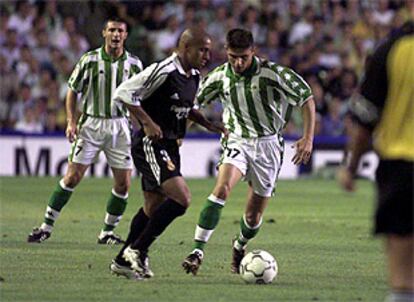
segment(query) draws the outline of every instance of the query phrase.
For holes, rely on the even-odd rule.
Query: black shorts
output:
[[[165,139],[153,142],[147,137],[140,134],[133,135],[132,148],[132,155],[135,166],[141,174],[142,187],[143,191],[158,191],[163,182],[175,176],[182,176],[180,170],[180,159],[179,148],[176,140],[169,140]]]
[[[376,174],[378,201],[375,217],[375,233],[406,235],[413,233],[413,180],[414,164],[413,162],[393,160],[381,160],[378,168]]]

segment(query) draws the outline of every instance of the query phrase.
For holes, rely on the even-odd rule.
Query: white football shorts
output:
[[[279,172],[282,164],[284,147],[283,138],[276,135],[268,136],[257,138],[241,138],[230,134],[227,140],[225,138],[222,142],[223,153],[219,164],[231,164],[238,168],[242,173],[245,180],[251,183],[254,192],[260,196],[267,197],[272,196],[275,188]]]
[[[92,164],[96,162],[101,151],[103,151],[111,168],[122,169],[132,169],[133,165],[131,153],[131,136],[128,119],[124,117],[120,118],[107,119],[88,116],[82,116],[78,126],[78,137],[72,144],[69,156],[69,161],[86,165]]]

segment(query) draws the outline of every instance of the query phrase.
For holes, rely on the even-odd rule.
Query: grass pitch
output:
[[[355,194],[343,194],[333,181],[317,180],[279,181],[277,195],[272,200],[265,214],[263,227],[254,241],[249,245],[249,249],[258,248],[266,250],[276,257],[280,272],[272,285],[246,285],[239,276],[230,274],[231,239],[239,230],[239,221],[245,205],[246,184],[240,183],[233,192],[224,209],[220,223],[207,246],[204,262],[197,276],[186,275],[181,268],[181,262],[191,249],[193,234],[199,211],[214,184],[214,180],[188,180],[193,196],[193,203],[186,215],[176,220],[150,249],[151,266],[155,274],[154,279],[136,282],[113,276],[109,273],[108,265],[120,248],[96,245],[97,235],[102,225],[106,202],[112,183],[112,179],[86,179],[80,184],[57,222],[51,238],[42,244],[26,244],[26,238],[32,227],[41,223],[48,198],[58,179],[52,178],[0,178],[1,192],[0,246],[0,301],[226,301],[382,301],[387,291],[384,260],[381,241],[370,236],[373,201],[373,188],[371,183],[364,181],[358,183],[359,191]],[[125,237],[132,217],[142,202],[139,182],[134,179],[127,210],[117,232]]]

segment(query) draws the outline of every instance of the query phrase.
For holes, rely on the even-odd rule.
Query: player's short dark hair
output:
[[[239,28],[236,28],[231,30],[227,33],[226,40],[227,47],[233,49],[246,49],[251,47],[254,45],[254,41],[253,36],[251,32],[247,30]]]
[[[128,31],[128,23],[123,19],[117,16],[112,16],[107,18],[104,24],[103,29],[106,29],[108,25],[109,22],[111,22],[124,23],[126,27],[126,31]]]

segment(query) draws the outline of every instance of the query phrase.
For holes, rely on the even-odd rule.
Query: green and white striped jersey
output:
[[[262,61],[258,57],[254,57],[252,66],[242,75],[235,74],[228,62],[211,71],[203,81],[197,96],[197,102],[201,105],[217,100],[223,104],[223,121],[229,132],[244,138],[253,138],[277,134],[281,131],[289,119],[293,106],[301,106],[312,97],[311,89],[304,79],[292,70],[268,61]]]
[[[81,95],[82,113],[95,117],[104,118],[110,118],[126,116],[129,114],[126,108],[120,107],[118,103],[113,102],[112,97],[114,91],[121,83],[135,74],[139,73],[143,68],[141,61],[136,57],[125,51],[120,58],[113,60],[104,50],[104,45],[103,47],[85,53],[77,64],[69,79],[68,84],[69,88]]]

